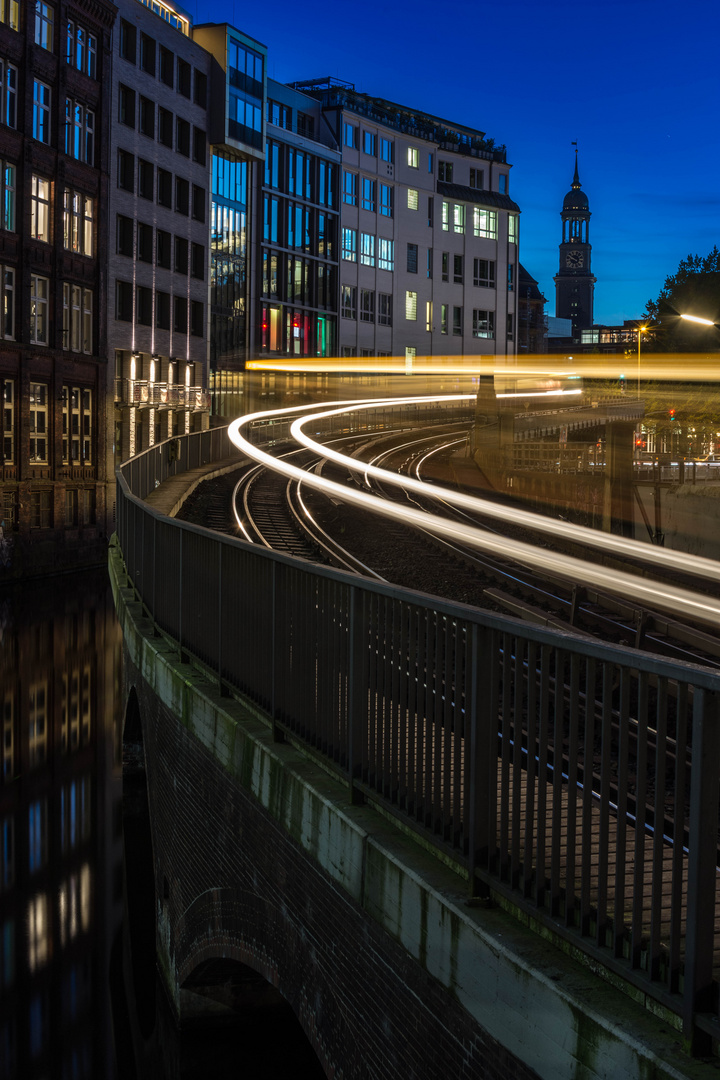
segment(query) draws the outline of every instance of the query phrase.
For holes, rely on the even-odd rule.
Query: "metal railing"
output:
[[[129,579],[157,628],[176,642],[179,650],[266,712],[278,737],[291,736],[323,756],[348,784],[350,798],[379,803],[466,873],[473,894],[486,891],[601,967],[673,1012],[695,1052],[706,1053],[718,1035],[715,919],[718,906],[718,771],[720,759],[720,676],[712,671],[557,632],[303,562],[158,514],[141,499],[168,475],[230,453],[225,428],[181,437],[180,459],[170,464],[165,444],[135,457],[118,472],[118,537]]]
[[[174,407],[192,410],[207,410],[210,406],[210,392],[200,387],[196,387],[143,380],[118,379],[115,382],[115,401],[119,404],[132,406],[163,407]]]

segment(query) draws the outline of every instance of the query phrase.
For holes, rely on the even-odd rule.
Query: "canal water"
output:
[[[290,1008],[270,993],[263,1002],[231,1011],[211,999],[181,1035],[174,1027],[158,981],[142,1003],[132,993],[133,978],[124,978],[123,947],[134,912],[128,910],[124,859],[121,635],[104,569],[0,591],[0,715],[2,719],[2,776],[0,788],[0,1080],[193,1080],[242,1076],[246,1080],[317,1080],[324,1075]]]

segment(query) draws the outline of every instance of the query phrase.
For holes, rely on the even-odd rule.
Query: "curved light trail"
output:
[[[322,455],[354,471],[379,475],[384,482],[418,491],[426,498],[434,495],[454,504],[515,524],[519,523],[587,545],[638,558],[664,568],[669,566],[707,578],[718,580],[718,564],[711,560],[655,548],[614,536],[517,510],[510,511],[481,499],[426,484],[358,462],[311,440],[302,430],[304,425],[349,411],[385,406],[437,402],[439,398],[424,396],[334,403],[334,409],[320,411],[313,405],[249,414],[234,421],[229,428],[229,436],[236,447],[264,465],[346,503],[463,543],[506,559],[510,558],[536,569],[540,568],[553,575],[610,591],[640,605],[685,615],[712,627],[720,627],[720,599],[637,576],[627,572],[607,569],[588,561],[499,536],[403,505],[394,504],[375,496],[304,471],[296,466],[281,461],[250,443],[241,430],[260,419],[306,412],[310,414],[290,425],[293,436]],[[443,401],[475,399],[474,393],[442,396]]]

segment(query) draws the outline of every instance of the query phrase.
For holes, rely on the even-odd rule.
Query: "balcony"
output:
[[[141,380],[115,379],[115,403],[121,405],[135,407],[177,408],[197,411],[210,410],[210,392],[202,388]]]

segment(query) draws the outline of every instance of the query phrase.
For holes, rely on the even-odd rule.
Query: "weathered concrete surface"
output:
[[[160,702],[162,725],[175,721],[184,741],[242,792],[243,805],[256,807],[293,855],[316,869],[315,879],[326,882],[328,902],[338,898],[371,928],[376,940],[386,941],[387,971],[384,977],[391,997],[404,995],[399,1013],[406,1017],[428,1066],[415,1072],[388,1053],[345,1068],[331,1053],[332,1033],[313,1032],[313,1003],[297,1006],[298,1015],[316,1046],[323,1042],[327,1075],[430,1080],[436,1077],[522,1077],[648,1080],[718,1077],[714,1065],[692,1060],[685,1054],[677,1031],[536,935],[500,908],[468,906],[463,880],[373,809],[348,805],[346,788],[290,745],[273,743],[269,724],[239,701],[223,696],[153,632],[127,584],[117,548],[111,548],[110,567],[117,609],[123,627],[128,673],[143,682],[144,700]],[[222,922],[227,885],[217,868],[207,871],[219,877],[197,885],[195,899],[172,921],[170,905],[158,900],[158,955],[172,1001],[180,1008],[180,986],[193,965],[213,955],[233,955],[231,936]],[[368,1024],[374,990],[368,986],[366,1004],[348,1001],[339,1019],[358,1038],[370,1036],[376,1049],[398,1036],[390,1024]],[[432,1065],[439,1009],[429,1005],[429,991],[445,987],[448,1041],[462,1051],[462,1067]],[[289,909],[299,942],[304,941],[302,892],[289,886],[285,893],[261,900],[268,926],[275,927],[282,911]],[[283,989],[282,958],[272,957],[271,941],[263,954],[248,947],[240,955]],[[239,849],[249,843],[250,824],[232,821],[226,830]],[[310,982],[324,973],[316,940],[307,966]],[[486,1058],[492,1039],[508,1052],[501,1065]],[[458,1006],[475,1027],[476,1035],[468,1040],[465,1022],[459,1038]],[[195,913],[203,928],[194,938],[188,929]],[[330,941],[329,952],[343,952],[349,942]],[[369,935],[364,944],[351,944],[360,965]],[[399,955],[409,958],[400,980],[396,974]],[[187,777],[178,775],[177,784],[187,799]],[[148,778],[153,783],[153,765],[148,761]]]

